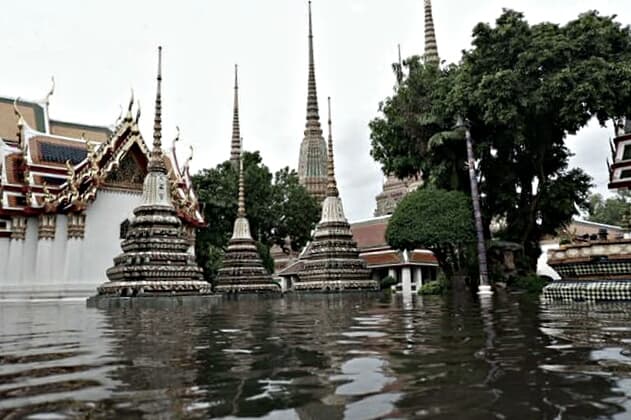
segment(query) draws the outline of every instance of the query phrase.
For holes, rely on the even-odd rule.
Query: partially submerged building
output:
[[[90,295],[105,278],[105,272],[120,249],[120,242],[128,225],[124,222],[141,202],[143,183],[151,153],[138,128],[139,110],[133,115],[133,97],[126,112],[110,127],[58,121],[49,117],[49,101],[52,92],[40,101],[27,101],[16,98],[0,97],[0,298],[17,297],[58,297]],[[192,254],[196,228],[204,224],[197,199],[193,191],[187,163],[180,168],[173,150],[165,161],[175,211],[185,230]]]

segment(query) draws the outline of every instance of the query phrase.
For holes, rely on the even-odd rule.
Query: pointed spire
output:
[[[235,165],[239,162],[241,153],[240,132],[239,113],[238,90],[238,67],[235,63],[234,78],[235,76],[234,87],[234,95],[233,118],[232,136],[231,145],[231,150],[230,159]]]
[[[243,160],[241,155],[239,158],[239,171],[238,194],[238,218],[242,218],[246,217],[245,207],[244,186],[244,177]]]
[[[160,171],[166,173],[166,167],[161,147],[162,128],[161,124],[162,120],[161,116],[162,112],[161,95],[162,67],[162,47],[158,46],[158,60],[157,83],[157,88],[155,104],[154,130],[153,137],[153,148],[151,152],[151,156],[148,168],[149,171]]]
[[[437,44],[432,13],[432,9],[431,0],[425,0],[425,47],[424,56],[425,64],[437,67],[440,65],[440,61],[438,53]]]
[[[317,131],[312,134],[321,135],[319,116],[319,112],[317,96],[315,73],[313,38],[311,6],[311,1],[308,2],[309,30],[309,37],[308,35],[309,46],[308,84],[307,113],[306,133],[312,131]]]
[[[398,61],[396,67],[395,65],[395,70],[397,82],[398,85],[402,85],[401,84],[403,80],[403,65],[401,53],[401,45],[397,43],[398,55]]]
[[[339,196],[339,192],[337,187],[334,170],[333,142],[332,133],[331,108],[331,99],[332,98],[328,97],[328,149],[327,172],[327,176],[328,180],[327,187],[327,196],[331,197],[335,197]]]

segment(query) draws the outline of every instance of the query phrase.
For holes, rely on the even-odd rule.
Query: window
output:
[[[631,159],[631,144],[627,144],[624,146],[622,160],[627,160]]]
[[[620,174],[620,179],[631,178],[631,169],[625,169],[627,170],[622,170]]]

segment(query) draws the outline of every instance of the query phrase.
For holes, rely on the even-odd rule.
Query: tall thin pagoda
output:
[[[243,168],[243,161],[240,159],[238,199],[238,214],[234,224],[233,233],[224,256],[222,267],[219,271],[216,280],[215,291],[223,293],[277,293],[281,291],[279,286],[274,282],[264,267],[254,240],[250,232],[249,222],[246,215]]]
[[[306,125],[304,133],[304,137],[301,144],[298,169],[299,181],[309,192],[313,197],[319,200],[323,200],[326,195],[327,183],[327,150],[320,122],[317,94],[314,59],[313,37],[311,7],[311,3],[309,0],[308,11],[308,24],[309,28],[308,43],[309,53],[308,76],[308,87],[307,104]]]
[[[203,279],[202,269],[196,264],[194,255],[188,252],[190,244],[172,201],[164,154],[161,145],[161,82],[162,78],[161,63],[161,46],[158,57],[157,90],[155,108],[153,146],[147,168],[148,172],[144,180],[142,204],[135,208],[129,220],[129,227],[122,244],[123,253],[114,258],[114,266],[107,270],[107,276],[110,281],[97,288],[99,295],[131,296],[142,295],[169,295],[178,294],[193,295],[211,293],[211,285]]]
[[[334,173],[333,141],[331,128],[330,97],[329,99],[329,124],[326,197],[322,204],[322,214],[321,219],[316,227],[313,240],[307,247],[296,264],[299,267],[293,287],[295,291],[327,292],[361,290],[373,290],[378,289],[378,283],[370,278],[370,272],[364,260],[359,257],[359,251],[355,242],[348,222],[345,216]],[[291,266],[286,272],[292,273]]]
[[[234,76],[234,90],[233,113],[232,136],[231,143],[231,147],[230,160],[237,168],[240,162],[241,152],[241,141],[239,117],[238,82],[238,67],[235,63]]]

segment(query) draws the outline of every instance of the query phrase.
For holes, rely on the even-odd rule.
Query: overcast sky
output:
[[[212,167],[229,157],[231,130],[233,67],[238,62],[240,71],[241,132],[246,150],[260,150],[265,163],[274,171],[284,166],[296,167],[305,123],[307,78],[307,2],[302,0],[267,0],[149,1],[23,0],[3,3],[0,18],[0,55],[3,59],[0,95],[37,99],[43,97],[49,88],[51,74],[56,78],[56,91],[51,100],[51,118],[103,125],[112,125],[133,88],[143,110],[141,129],[146,140],[150,141],[155,90],[156,47],[163,44],[163,133],[169,146],[178,124],[182,131],[181,153],[186,155],[189,143],[196,149],[192,169]],[[313,0],[313,10],[316,71],[321,116],[326,115],[326,96],[332,96],[337,176],[348,219],[355,220],[371,217],[375,207],[374,197],[381,190],[382,176],[379,165],[371,159],[368,122],[377,115],[378,103],[393,92],[392,62],[396,59],[396,46],[400,42],[404,56],[423,53],[423,0]],[[631,23],[631,5],[628,0],[434,0],[434,17],[440,58],[449,62],[458,61],[462,49],[470,48],[471,30],[478,21],[494,22],[504,7],[523,11],[531,23],[546,21],[564,23],[586,10],[597,9],[603,14],[616,14],[623,24]],[[593,124],[568,142],[576,154],[571,163],[590,172],[601,192],[606,192],[608,139],[613,131]]]

